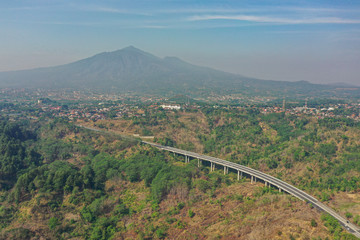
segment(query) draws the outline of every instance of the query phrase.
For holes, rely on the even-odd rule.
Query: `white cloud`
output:
[[[143,25],[145,26],[134,27],[137,28],[152,29],[164,29],[168,28],[168,27],[160,25]]]
[[[317,13],[321,12],[328,13],[351,13],[360,12],[360,9],[356,8],[322,8],[304,7],[277,7],[278,10],[281,10],[291,12],[313,12]]]
[[[225,13],[223,14],[230,13],[236,14],[245,13],[256,13],[254,12],[261,13],[259,12],[267,13],[271,12],[290,13],[294,13],[298,14],[305,13],[355,13],[360,12],[360,8],[324,8],[304,7],[276,6],[250,7],[223,7],[203,8],[199,7],[187,8],[162,9],[152,9],[151,12],[154,13],[167,13],[174,14],[172,13],[185,14],[212,14],[219,13],[217,14]]]
[[[356,19],[346,19],[335,17],[328,17],[306,18],[300,18],[296,19],[296,18],[291,19],[289,18],[283,18],[263,16],[247,15],[199,15],[193,16],[188,18],[189,21],[196,21],[219,20],[231,20],[244,21],[260,23],[264,23],[287,24],[360,24],[360,20]]]
[[[136,15],[147,16],[151,16],[151,14],[142,11],[118,8],[113,7],[93,6],[89,5],[91,6],[73,5],[76,6],[78,10],[82,11],[93,12],[99,12],[108,13],[123,14]]]

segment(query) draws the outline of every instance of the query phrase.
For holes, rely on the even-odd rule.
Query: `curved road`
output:
[[[299,189],[281,180],[257,170],[238,164],[217,158],[179,149],[171,147],[165,146],[150,142],[142,141],[142,143],[150,145],[157,148],[190,157],[211,162],[225,167],[234,169],[240,172],[243,172],[250,175],[260,179],[264,181],[265,183],[269,183],[290,194],[302,200],[312,204],[315,207],[329,214],[338,220],[343,227],[349,232],[358,238],[360,238],[360,228],[357,226],[351,223],[346,219],[324,204],[319,201],[315,198]]]

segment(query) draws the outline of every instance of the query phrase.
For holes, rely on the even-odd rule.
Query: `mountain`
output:
[[[131,91],[143,93],[174,94],[206,95],[214,93],[219,94],[224,94],[239,93],[245,95],[282,95],[287,94],[294,95],[306,95],[320,91],[327,94],[333,94],[335,87],[323,85],[316,85],[305,81],[295,82],[290,82],[261,80],[224,72],[205,67],[196,66],[183,61],[175,57],[170,57],[160,58],[131,46],[120,50],[112,52],[104,52],[85,59],[68,64],[59,66],[18,71],[4,72],[0,72],[0,87],[5,88],[21,88],[76,89],[121,92]]]
[[[66,88],[82,88],[106,90],[113,89],[121,91],[139,91],[167,89],[171,88],[178,89],[184,88],[203,87],[214,82],[218,79],[236,79],[234,75],[202,67],[198,67],[187,63],[177,58],[173,57],[160,58],[131,46],[120,50],[112,52],[106,52],[72,63],[61,66],[19,71],[0,73],[0,87],[7,87]]]

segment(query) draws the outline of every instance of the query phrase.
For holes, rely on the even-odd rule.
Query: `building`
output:
[[[166,105],[164,104],[160,106],[164,109],[173,110],[179,110],[182,108],[178,105]]]

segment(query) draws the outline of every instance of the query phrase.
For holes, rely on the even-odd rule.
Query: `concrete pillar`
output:
[[[227,175],[229,171],[229,167],[227,167],[226,171]]]
[[[224,166],[224,176],[226,173],[226,166]]]
[[[279,192],[281,192],[281,188],[279,188]]]
[[[253,176],[251,176],[251,185],[253,182]]]
[[[210,172],[212,172],[213,168],[213,163],[211,161],[211,165]]]
[[[187,156],[185,154],[185,163],[187,163]]]
[[[215,166],[216,166],[214,162],[213,164],[213,171],[215,171]]]
[[[238,182],[240,179],[240,172],[238,170],[237,174],[238,172],[237,177]]]
[[[256,184],[257,179],[258,178],[254,177],[254,181]]]

